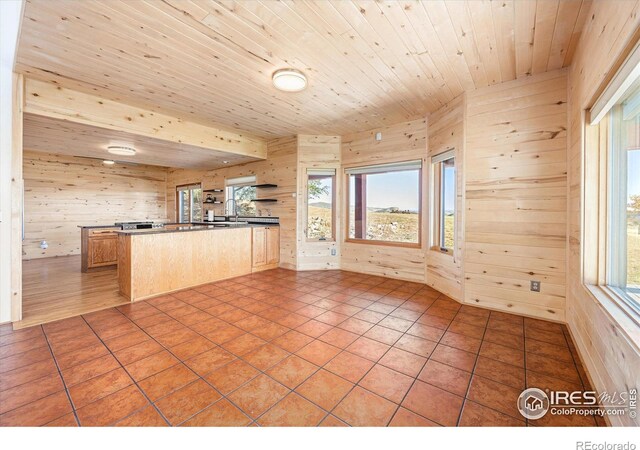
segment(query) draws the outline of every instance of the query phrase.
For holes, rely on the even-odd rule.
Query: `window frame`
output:
[[[623,221],[618,214],[621,209],[627,210],[627,195],[626,188],[628,176],[627,157],[627,149],[623,149],[625,130],[623,124],[624,116],[622,103],[616,103],[608,113],[608,137],[606,144],[607,177],[605,187],[607,198],[606,214],[607,222],[607,231],[605,237],[606,252],[604,285],[599,286],[607,289],[609,295],[614,295],[624,308],[630,310],[640,324],[640,296],[629,293],[627,275],[628,244],[627,220],[626,213]],[[617,183],[613,183],[613,174],[616,174]],[[619,287],[622,283],[626,287]],[[640,95],[637,90],[635,95]]]
[[[193,216],[193,196],[192,191],[200,189],[201,193],[201,199],[200,203],[201,209],[201,214],[203,214],[202,195],[203,197],[202,184],[200,183],[187,183],[189,184],[176,185],[176,223],[190,223],[197,222]],[[187,222],[181,222],[182,216],[183,206],[180,200],[180,196],[181,192],[188,192],[189,198],[189,217]],[[202,221],[203,217],[199,220]]]
[[[423,225],[423,178],[424,164],[422,159],[418,160],[414,160],[392,161],[385,163],[369,165],[357,165],[345,167],[344,187],[343,185],[344,193],[345,216],[344,221],[345,225],[344,242],[358,244],[410,248],[414,248],[419,249],[423,247],[423,235],[422,231]],[[376,240],[372,240],[350,237],[350,199],[351,195],[350,186],[350,179],[351,175],[350,171],[359,169],[368,170],[374,170],[387,168],[391,170],[383,170],[372,172],[366,174],[377,174],[403,171],[400,167],[405,164],[416,163],[420,161],[420,168],[414,169],[418,171],[418,242],[407,242]]]
[[[612,168],[611,156],[613,141],[613,117],[611,109],[598,123],[585,126],[585,163],[582,198],[583,204],[581,221],[583,233],[581,257],[582,275],[582,284],[609,312],[616,321],[628,320],[640,327],[640,308],[624,289],[610,285],[612,257],[611,252],[611,234],[613,225],[610,220],[612,204],[610,188],[610,176]],[[627,319],[622,319],[611,307],[623,312]],[[592,182],[586,180],[598,180]]]
[[[225,197],[224,212],[227,217],[235,216],[237,211],[237,203],[235,200],[235,188],[249,187],[257,184],[257,179],[255,175],[248,175],[248,176],[229,178],[225,179]],[[227,201],[232,197],[234,201],[233,206],[233,211],[229,211],[227,205]],[[254,204],[257,213],[258,207]],[[232,196],[229,196],[231,192]]]
[[[305,238],[307,242],[317,243],[334,242],[336,241],[336,204],[337,170],[334,168],[329,168],[325,169],[307,169],[306,173],[305,192],[305,219],[304,230]],[[318,172],[326,172],[332,172],[331,176],[328,174],[325,176],[331,179],[331,233],[330,238],[323,239],[319,238],[309,238],[308,234],[309,214],[309,193],[308,189],[310,176],[323,176]]]
[[[457,185],[458,167],[456,163],[456,149],[452,148],[431,157],[430,162],[431,177],[432,205],[431,209],[432,215],[432,230],[431,235],[430,250],[454,257],[458,240],[456,229],[456,219],[459,212],[457,202]],[[445,193],[443,183],[444,162],[453,159],[454,175],[453,191],[454,193],[454,214],[453,237],[453,244],[450,249],[443,246],[444,238],[443,230],[445,226],[444,221],[446,216],[443,210]]]

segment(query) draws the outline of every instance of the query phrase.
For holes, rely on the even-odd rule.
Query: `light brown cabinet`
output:
[[[279,227],[269,226],[264,227],[254,227],[252,230],[252,272],[276,268],[279,266],[280,250]]]
[[[98,267],[117,265],[118,257],[118,252],[117,248],[118,244],[117,235],[116,231],[120,228],[114,227],[107,228],[83,228],[81,234],[82,239],[81,246],[81,253],[82,257],[81,264],[81,271],[85,272],[90,269]]]

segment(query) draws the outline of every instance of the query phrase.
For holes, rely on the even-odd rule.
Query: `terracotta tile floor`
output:
[[[461,305],[425,285],[339,271],[295,272],[280,269],[220,282],[140,302],[17,331],[6,325],[0,327],[0,426],[158,426],[175,425],[198,426],[457,426],[527,426],[515,407],[522,388],[588,389],[586,377],[566,328],[558,324]],[[548,416],[528,425],[597,425],[593,418]]]

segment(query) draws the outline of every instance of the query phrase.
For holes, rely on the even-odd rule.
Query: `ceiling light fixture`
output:
[[[115,163],[115,161],[111,160],[103,160],[103,164],[108,165],[114,165]]]
[[[303,73],[295,69],[288,68],[286,69],[281,69],[274,72],[272,76],[272,80],[275,87],[280,90],[288,92],[299,92],[306,88],[307,84],[307,78]]]
[[[227,164],[230,162],[226,160],[221,161],[224,163],[222,164]]]
[[[130,147],[122,146],[108,146],[107,149],[109,153],[122,156],[133,156],[136,154],[136,150]]]

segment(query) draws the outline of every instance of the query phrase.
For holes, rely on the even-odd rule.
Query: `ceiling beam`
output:
[[[266,141],[260,138],[223,129],[216,126],[208,126],[110,100],[101,97],[64,88],[51,83],[25,78],[25,103],[24,112],[103,128],[121,132],[125,132],[182,144],[187,144],[238,155],[267,159]]]

